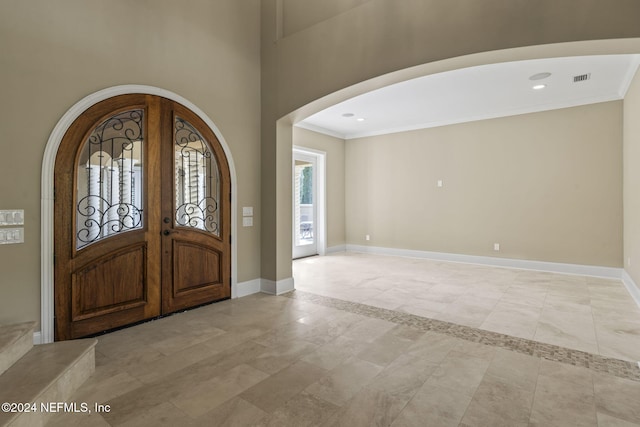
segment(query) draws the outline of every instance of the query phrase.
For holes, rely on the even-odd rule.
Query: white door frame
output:
[[[316,169],[317,173],[316,177],[315,196],[314,204],[315,204],[316,212],[314,236],[316,240],[318,255],[322,256],[326,254],[327,231],[326,224],[326,217],[327,213],[326,208],[326,152],[309,148],[293,145],[293,152],[316,158]],[[295,220],[292,220],[292,232],[293,234],[293,224],[295,224]],[[292,168],[296,161],[292,160]],[[295,191],[293,185],[291,190]],[[295,236],[293,242],[295,245]]]
[[[53,257],[54,253],[53,222],[54,196],[54,171],[55,161],[59,146],[66,132],[73,122],[90,107],[106,99],[120,95],[139,93],[160,96],[177,102],[188,108],[201,118],[211,129],[218,139],[228,160],[231,182],[232,197],[231,204],[231,233],[234,239],[237,235],[237,181],[235,167],[231,151],[222,134],[215,124],[202,110],[186,99],[174,93],[157,87],[141,85],[122,85],[104,89],[89,95],[76,103],[66,112],[56,125],[49,138],[44,153],[41,180],[41,327],[39,339],[33,340],[42,343],[49,343],[54,341],[54,270]],[[232,276],[231,291],[232,298],[237,297],[237,244],[231,243],[231,272]]]

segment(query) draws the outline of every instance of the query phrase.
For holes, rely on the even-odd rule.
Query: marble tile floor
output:
[[[584,355],[628,368],[627,373],[552,359],[541,353],[526,354],[506,344],[539,345],[534,335],[527,338],[439,319],[402,309],[414,300],[409,295],[400,306],[389,309],[332,296],[321,296],[302,290],[279,297],[259,294],[221,302],[98,337],[95,373],[70,400],[109,406],[108,413],[56,413],[48,426],[450,426],[640,426],[640,381],[633,363],[617,358],[551,344],[547,347],[566,356]],[[534,291],[544,310],[555,275],[540,279],[533,272],[499,271],[491,273],[484,268],[459,269],[444,265],[442,271],[426,269],[423,275],[403,279],[415,288],[433,270],[431,288],[439,287],[440,303],[456,294],[470,302],[481,290],[463,291],[466,285],[460,277],[489,284],[497,306],[501,301],[499,294],[521,295],[522,290],[508,292],[510,282],[546,291],[543,299]],[[616,282],[560,276],[567,290],[576,279],[589,291],[590,311],[595,319],[594,308],[625,305],[621,292],[609,299],[605,297]],[[381,293],[388,292],[383,283],[398,283],[402,268],[386,278],[380,258],[367,261],[365,256],[360,261],[369,266],[364,273]],[[336,268],[353,271],[361,256],[347,254],[348,260],[335,256]],[[305,273],[325,277],[326,283],[340,282],[326,267]],[[610,309],[609,322],[631,322],[620,310]],[[305,279],[298,260],[295,265],[297,288]],[[346,271],[342,280],[357,285],[358,279]],[[415,260],[388,259],[397,266]],[[550,305],[568,303],[551,298]],[[356,261],[349,269],[346,261]]]
[[[581,351],[484,330],[395,311],[321,296],[297,290],[284,294],[284,296],[318,304],[367,316],[380,319],[426,332],[435,332],[475,343],[498,347],[524,354],[539,357],[544,359],[587,368],[596,372],[606,373],[624,378],[640,381],[640,364],[633,362],[602,356]]]
[[[70,401],[109,406],[108,413],[59,413],[50,420],[49,426],[418,426],[640,426],[640,381],[502,348],[497,341],[489,345],[380,318],[380,311],[373,307],[366,313],[355,313],[360,305],[346,304],[343,309],[329,306],[328,300],[312,302],[298,297],[257,294],[234,300],[228,300],[101,336],[96,347],[96,372],[73,396]]]
[[[640,309],[620,280],[591,277],[428,260],[345,252],[322,257],[303,258],[294,262],[294,273],[296,289],[324,296],[443,321],[594,354],[634,362],[640,361]]]

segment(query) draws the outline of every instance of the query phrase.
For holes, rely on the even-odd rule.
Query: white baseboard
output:
[[[276,281],[260,278],[238,283],[235,286],[235,290],[232,294],[232,298],[238,298],[261,292],[273,295],[279,295],[290,291],[294,289],[294,281],[293,277]]]
[[[259,278],[243,282],[240,282],[235,285],[235,292],[232,293],[232,298],[238,298],[257,293],[261,292],[261,280],[263,280]]]
[[[445,261],[492,266],[551,272],[566,274],[579,275],[617,279],[622,279],[622,268],[560,263],[514,259],[435,252],[401,249],[346,244],[347,251],[397,256]]]
[[[274,281],[266,279],[261,279],[261,292],[273,295],[280,295],[295,289],[293,276],[285,279]]]
[[[34,345],[38,345],[42,344],[42,342],[41,331],[35,331],[33,335],[33,343]]]
[[[632,297],[638,306],[640,308],[640,288],[631,277],[626,270],[623,270],[622,275],[622,280],[625,286]],[[640,361],[639,364],[640,367]]]
[[[347,245],[338,245],[334,246],[326,248],[326,254],[342,252],[345,252],[347,249]]]

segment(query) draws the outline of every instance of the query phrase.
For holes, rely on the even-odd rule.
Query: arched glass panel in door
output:
[[[142,228],[143,224],[142,183],[142,176],[144,128],[144,109],[133,109],[116,114],[103,121],[93,130],[80,149],[76,168],[77,172],[76,189],[76,249],[81,249],[91,244],[117,234]]]
[[[220,220],[219,200],[220,190],[220,175],[219,168],[208,141],[188,122],[177,116],[174,123],[175,173],[175,226],[194,228],[220,237],[220,230],[219,224]]]

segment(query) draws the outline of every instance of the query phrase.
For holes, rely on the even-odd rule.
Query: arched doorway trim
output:
[[[232,193],[231,210],[231,228],[232,236],[236,236],[237,226],[236,218],[237,206],[236,171],[231,151],[221,132],[211,119],[199,108],[183,97],[167,90],[151,86],[141,85],[122,85],[104,89],[89,95],[77,102],[63,115],[54,128],[47,142],[44,154],[41,177],[41,329],[39,343],[49,343],[54,341],[54,271],[53,246],[54,172],[55,159],[62,139],[70,126],[84,111],[97,103],[109,98],[120,95],[138,93],[160,96],[177,102],[187,107],[202,119],[213,131],[223,147],[229,166]],[[237,268],[237,246],[232,244],[231,254],[232,298],[236,298]]]

